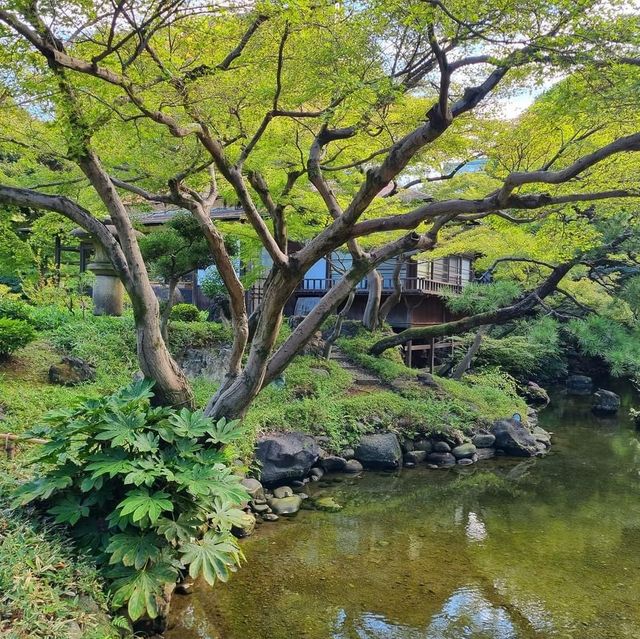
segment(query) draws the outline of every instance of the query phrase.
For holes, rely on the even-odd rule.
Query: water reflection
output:
[[[301,512],[296,519],[263,525],[260,534],[243,545],[250,564],[227,584],[212,590],[203,585],[190,597],[175,600],[168,639],[466,639],[639,639],[640,613],[636,602],[640,588],[640,451],[636,433],[624,418],[628,407],[623,406],[620,420],[593,418],[585,400],[558,402],[543,416],[542,425],[556,432],[554,452],[544,460],[496,460],[461,472],[414,470],[396,476],[368,474],[335,487],[313,487],[330,492],[344,507],[338,514]]]

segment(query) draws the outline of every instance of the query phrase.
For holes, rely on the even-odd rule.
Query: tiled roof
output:
[[[189,212],[184,209],[167,210],[157,211],[140,215],[132,214],[136,220],[145,226],[155,226],[164,224],[177,215]],[[210,215],[213,220],[238,221],[244,219],[244,213],[242,209],[231,207],[221,207],[211,209]]]

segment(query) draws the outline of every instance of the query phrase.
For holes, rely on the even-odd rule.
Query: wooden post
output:
[[[430,342],[430,373],[433,374],[435,367],[435,338],[432,338]]]
[[[411,340],[407,342],[406,349],[407,349],[405,355],[405,364],[407,367],[411,367],[412,361],[412,340]]]

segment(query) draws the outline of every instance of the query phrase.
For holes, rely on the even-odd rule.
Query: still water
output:
[[[514,639],[553,638],[592,639],[640,639],[640,440],[627,417],[628,406],[640,400],[626,391],[619,418],[596,418],[589,412],[589,399],[558,397],[541,415],[540,424],[555,433],[553,450],[545,459],[488,461],[469,468],[446,470],[410,469],[397,476],[371,473],[329,486],[313,486],[333,496],[344,508],[336,514],[302,510],[295,518],[262,525],[257,535],[242,544],[249,563],[229,582],[212,589],[201,583],[191,596],[174,597],[167,639]]]

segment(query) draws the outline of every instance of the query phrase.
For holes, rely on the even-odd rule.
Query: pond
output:
[[[338,514],[303,510],[294,518],[263,524],[256,535],[242,544],[248,563],[226,584],[210,588],[200,583],[192,596],[175,596],[167,639],[531,639],[535,638],[638,639],[640,632],[640,439],[627,417],[632,394],[626,390],[619,418],[597,418],[589,412],[589,398],[558,397],[541,415],[540,424],[555,433],[553,452],[543,459],[500,459],[451,470],[410,469],[395,475],[371,473],[327,486],[313,486],[314,491],[325,491],[344,507]]]

